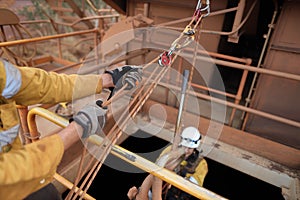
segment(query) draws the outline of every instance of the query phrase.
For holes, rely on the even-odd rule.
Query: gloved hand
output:
[[[120,67],[110,71],[106,70],[105,73],[107,73],[111,74],[116,91],[117,90],[121,88],[127,83],[125,90],[129,90],[136,87],[142,80],[142,67],[140,66],[133,66],[125,65],[127,66]]]
[[[96,103],[85,105],[73,118],[73,120],[81,126],[83,127],[83,133],[82,138],[86,138],[93,134],[95,134],[101,131],[102,128],[104,127],[106,119],[105,118],[106,110],[97,105],[97,101]]]
[[[178,174],[179,175],[183,177],[186,177],[187,172],[188,171],[184,168],[180,170]]]

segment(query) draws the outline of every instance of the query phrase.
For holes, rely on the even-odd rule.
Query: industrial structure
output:
[[[97,145],[92,151],[97,151],[98,144],[104,150],[98,160],[93,158],[93,152],[85,153],[84,145],[80,143],[66,151],[55,178],[55,184],[62,193],[69,189],[88,199],[94,199],[79,185],[79,180],[93,181],[91,176],[84,176],[76,171],[82,159],[90,174],[96,174],[107,155],[112,154],[145,171],[153,174],[200,199],[224,199],[227,195],[220,195],[182,180],[143,157],[120,147],[125,140],[139,129],[169,142],[175,142],[176,134],[185,126],[192,125],[198,127],[204,138],[199,150],[203,151],[204,156],[215,161],[281,189],[282,197],[287,200],[300,199],[300,105],[300,69],[297,65],[300,61],[300,28],[298,18],[300,14],[300,0],[234,0],[230,1],[218,0],[190,0],[186,1],[174,0],[105,0],[106,7],[99,7],[99,1],[83,0],[44,0],[32,5],[43,17],[30,20],[21,18],[21,14],[8,9],[10,5],[1,5],[0,14],[1,37],[0,38],[1,56],[20,66],[30,66],[60,73],[102,73],[105,69],[122,65],[142,65],[144,69],[144,83],[133,93],[123,93],[106,102],[109,90],[99,96],[109,108],[108,119],[105,130],[110,142],[105,144],[100,137],[90,138],[90,142]],[[28,107],[19,107],[24,143],[34,142],[37,137],[45,137],[68,125],[67,117],[77,111],[82,103],[88,101],[88,97],[80,101],[68,102],[74,107],[65,109],[71,113],[58,113],[58,105],[35,105]],[[183,78],[187,78],[187,90],[183,91]]]

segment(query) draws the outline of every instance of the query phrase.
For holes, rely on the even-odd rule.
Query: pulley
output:
[[[169,53],[165,51],[165,52],[160,55],[160,59],[158,60],[158,64],[163,67],[166,67],[170,65],[172,60],[172,56],[170,55],[173,53]]]

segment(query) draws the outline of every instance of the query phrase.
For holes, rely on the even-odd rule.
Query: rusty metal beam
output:
[[[26,39],[11,41],[6,42],[2,42],[0,43],[0,47],[11,46],[22,44],[24,44],[32,42],[36,42],[43,41],[47,40],[60,38],[73,36],[92,33],[96,33],[99,31],[96,29],[91,29],[93,30],[78,31],[70,33],[59,34],[55,35],[39,37],[35,38]]]

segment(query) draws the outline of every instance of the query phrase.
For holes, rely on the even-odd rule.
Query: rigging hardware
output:
[[[169,66],[171,64],[172,58],[171,54],[173,53],[172,51],[166,52],[166,51],[161,54],[159,59],[158,62],[160,66],[165,67]]]

